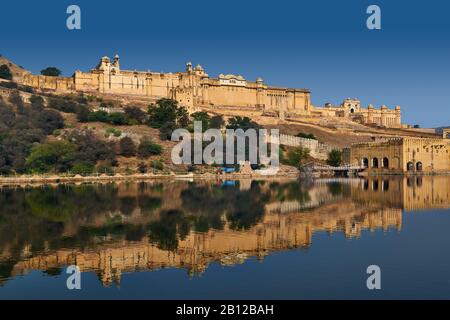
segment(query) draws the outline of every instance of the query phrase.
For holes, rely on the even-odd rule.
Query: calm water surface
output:
[[[337,299],[356,298],[372,299],[387,298],[437,298],[450,299],[450,177],[418,177],[406,179],[377,178],[373,179],[319,180],[312,182],[284,181],[254,181],[198,182],[177,181],[138,183],[66,185],[33,187],[1,187],[0,192],[0,299],[198,299],[304,299],[327,298]],[[381,267],[381,290],[368,290],[366,286],[366,267],[374,264]],[[81,290],[68,290],[66,267],[77,264],[81,271]]]

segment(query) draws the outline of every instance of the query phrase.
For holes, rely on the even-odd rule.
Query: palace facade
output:
[[[442,138],[401,138],[381,139],[381,141],[365,143],[354,144],[345,152],[346,156],[345,162],[353,165],[357,164],[365,167],[369,174],[395,174],[402,173],[419,174],[442,173],[450,173],[450,140],[445,130]]]
[[[368,108],[362,108],[358,99],[347,99],[339,106],[314,107],[311,103],[311,94],[308,89],[296,88],[278,87],[267,85],[260,77],[251,82],[239,75],[221,74],[216,78],[210,77],[200,65],[193,67],[192,63],[187,63],[185,71],[172,73],[164,73],[149,71],[141,71],[121,70],[120,59],[117,54],[112,60],[108,57],[103,57],[95,68],[88,72],[76,71],[72,77],[51,77],[29,74],[25,74],[21,80],[24,85],[43,90],[50,90],[60,92],[80,92],[145,97],[153,101],[162,98],[173,98],[192,112],[206,108],[210,109],[231,108],[237,110],[252,110],[259,111],[263,114],[282,118],[323,116],[336,117],[346,117],[365,124],[374,124],[387,127],[401,127],[401,120],[400,107],[390,110],[386,106],[376,109],[369,105]]]

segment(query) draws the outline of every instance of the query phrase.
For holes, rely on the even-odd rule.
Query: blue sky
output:
[[[346,97],[359,97],[363,104],[402,106],[403,121],[425,127],[432,126],[450,125],[450,2],[442,0],[414,1],[317,0],[313,1],[234,1],[136,1],[86,1],[82,0],[62,1],[10,1],[3,3],[0,24],[0,53],[35,73],[47,66],[56,66],[69,76],[77,69],[88,70],[94,67],[101,56],[120,54],[123,68],[171,72],[182,71],[187,61],[202,64],[212,77],[222,73],[237,73],[252,81],[260,75],[269,85],[309,88],[312,92],[312,104],[321,106],[326,102],[339,103]],[[66,7],[71,4],[79,4],[82,14],[82,30],[71,31],[66,28]],[[382,30],[368,30],[366,26],[366,8],[371,4],[380,5],[382,14]]]

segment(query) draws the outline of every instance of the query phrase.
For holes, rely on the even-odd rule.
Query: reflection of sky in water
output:
[[[45,194],[42,189],[36,195],[30,190],[22,193],[2,190],[0,197],[2,204],[0,229],[9,228],[11,232],[30,230],[30,234],[16,237],[0,236],[2,284],[0,288],[0,298],[150,298],[154,299],[191,298],[450,298],[450,278],[447,274],[450,264],[446,249],[450,240],[447,230],[450,225],[450,197],[450,178],[425,178],[420,181],[390,180],[388,190],[385,182],[379,181],[377,190],[373,189],[374,182],[331,183],[302,185],[297,183],[220,185],[176,183],[164,185],[131,185],[65,188]],[[82,264],[82,291],[68,291],[65,285],[67,277],[64,270],[69,252],[77,252],[77,262]],[[382,290],[377,292],[366,290],[367,265],[378,264],[382,271]],[[95,193],[78,211],[74,216],[70,211],[70,200],[89,193]],[[20,224],[9,216],[15,206],[6,207],[6,198],[23,211]],[[44,208],[49,204],[64,206],[66,215],[52,215],[52,206]],[[105,263],[109,257],[105,252],[122,253],[122,259],[114,255],[112,264]],[[109,207],[104,207],[102,194],[110,198]],[[169,258],[162,262],[157,251]],[[200,257],[193,259],[185,255],[194,253]]]

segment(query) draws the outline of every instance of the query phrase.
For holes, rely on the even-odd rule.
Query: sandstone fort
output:
[[[234,108],[238,110],[260,110],[263,114],[275,116],[292,118],[308,116],[317,116],[346,117],[365,124],[374,124],[387,127],[402,127],[400,106],[390,109],[384,105],[379,108],[374,108],[371,104],[364,109],[358,99],[346,99],[338,106],[327,104],[321,108],[311,105],[311,93],[308,89],[298,88],[275,87],[267,84],[260,77],[251,82],[240,75],[221,74],[216,78],[210,77],[201,65],[194,66],[189,61],[186,65],[185,72],[163,73],[148,71],[121,70],[119,56],[115,55],[112,61],[109,57],[103,57],[95,68],[89,72],[77,71],[70,78],[60,77],[50,77],[28,74],[23,77],[23,83],[35,88],[65,92],[75,91],[147,97],[154,100],[161,98],[171,98],[176,100],[191,111],[206,107],[211,108]]]
[[[326,104],[320,107],[312,105],[310,90],[303,88],[276,87],[268,84],[261,78],[250,81],[240,75],[220,74],[216,77],[211,77],[201,65],[194,66],[188,61],[184,71],[171,73],[147,71],[125,70],[121,69],[120,57],[116,54],[112,60],[108,57],[102,57],[94,69],[87,72],[78,70],[70,77],[55,77],[32,74],[26,71],[14,78],[18,82],[43,92],[64,93],[76,92],[143,100],[150,102],[163,98],[169,98],[175,100],[190,112],[203,111],[230,116],[241,115],[256,115],[265,119],[273,119],[272,124],[286,124],[289,120],[321,126],[320,119],[339,120],[366,128],[370,128],[373,141],[342,144],[337,148],[343,149],[343,159],[346,164],[361,166],[370,174],[399,174],[406,173],[417,174],[446,173],[450,172],[450,147],[449,130],[445,130],[441,135],[409,130],[410,126],[402,123],[400,105],[389,108],[384,105],[377,108],[371,105],[363,107],[357,98],[347,98],[339,105]],[[329,151],[336,147],[315,140],[283,135],[280,143],[292,147],[301,146],[310,149],[312,156],[317,159],[325,160]],[[340,135],[362,136],[351,127]]]

